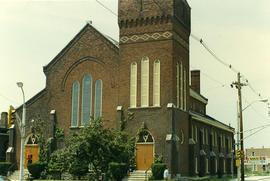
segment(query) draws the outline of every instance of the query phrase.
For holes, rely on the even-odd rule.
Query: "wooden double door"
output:
[[[140,144],[136,144],[136,160],[137,170],[146,170],[150,168],[152,163],[153,163],[154,159],[154,144],[150,143],[142,143]]]
[[[36,162],[37,160],[38,162],[39,147],[38,145],[33,145],[29,146],[31,145],[27,146],[26,144],[25,148],[24,159],[24,166],[25,170],[27,168],[28,158],[29,155],[32,155],[32,163]]]

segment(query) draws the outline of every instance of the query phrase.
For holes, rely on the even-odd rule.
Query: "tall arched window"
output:
[[[136,98],[137,92],[137,66],[136,62],[134,62],[131,64],[130,79],[130,107],[136,107],[136,102],[137,100],[136,101],[137,96]]]
[[[141,62],[141,106],[143,107],[147,107],[149,104],[149,97],[148,99],[149,93],[149,61],[148,57],[143,57],[142,61]]]
[[[181,103],[180,107],[181,105],[181,109],[183,109],[184,105],[184,98],[183,87],[184,83],[183,78],[183,65],[181,61],[180,63],[180,90],[181,98],[180,99]]]
[[[187,81],[186,70],[184,67],[184,87],[183,85],[184,93],[184,101],[183,99],[184,103],[184,110],[187,110]]]
[[[72,99],[72,111],[71,126],[78,126],[79,112],[79,92],[80,86],[78,81],[77,81],[73,83]]]
[[[179,108],[179,107],[180,103],[179,105],[180,97],[180,89],[179,82],[180,84],[179,79],[180,79],[179,74],[180,76],[179,68],[179,64],[177,61],[176,70],[176,90],[177,88],[176,92],[177,96],[176,94],[177,102],[176,100],[177,104],[177,108]]]
[[[96,81],[95,88],[95,106],[94,119],[98,119],[97,118],[101,117],[102,113],[102,79],[101,81],[100,79]]]
[[[91,75],[85,75],[83,79],[82,86],[82,120],[81,124],[84,125],[89,122],[90,122],[91,111],[92,95],[92,79]]]
[[[161,61],[157,60],[154,62],[153,75],[153,106],[160,106],[160,62]]]

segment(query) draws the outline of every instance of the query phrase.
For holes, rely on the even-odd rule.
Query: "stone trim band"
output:
[[[142,34],[126,35],[120,37],[120,44],[127,43],[141,42],[157,40],[172,39],[174,39],[179,42],[182,46],[188,50],[189,50],[189,44],[182,38],[176,33],[168,32],[170,31],[166,31],[164,32],[146,33]]]

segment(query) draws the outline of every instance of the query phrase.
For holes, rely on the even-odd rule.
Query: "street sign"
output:
[[[268,157],[266,156],[248,156],[250,157],[246,157],[245,161],[245,165],[268,165]]]

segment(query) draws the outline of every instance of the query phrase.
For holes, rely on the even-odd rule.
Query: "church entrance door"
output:
[[[145,170],[149,169],[151,165],[153,162],[153,144],[137,144],[136,147],[137,148],[136,153],[136,158],[137,170]]]
[[[37,138],[36,136],[32,134],[33,135],[29,135],[26,140],[25,146],[24,161],[24,168],[27,169],[27,166],[29,158],[33,159],[32,160],[32,163],[36,162],[37,160],[38,162],[39,148],[39,147],[37,143]]]
[[[145,131],[138,135],[139,137],[137,141],[136,148],[136,165],[137,165],[136,169],[139,170],[145,170],[149,169],[154,160],[154,143],[153,138],[148,131]]]

